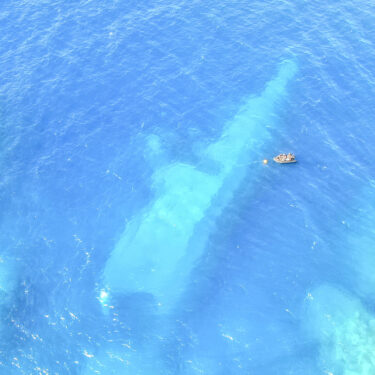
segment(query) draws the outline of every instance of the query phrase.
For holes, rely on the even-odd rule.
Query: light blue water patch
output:
[[[315,341],[319,348],[319,363],[320,371],[325,374],[356,375],[370,375],[375,373],[375,359],[374,355],[375,345],[375,316],[368,311],[356,297],[331,285],[323,285],[311,291],[304,302],[305,314],[303,318],[303,330]]]
[[[214,162],[215,169],[211,171],[201,171],[198,166],[180,163],[169,164],[155,171],[153,175],[153,187],[156,195],[155,200],[128,224],[106,264],[103,276],[105,287],[113,293],[131,293],[142,292],[151,293],[162,306],[169,306],[184,288],[184,281],[204,249],[208,233],[200,232],[198,239],[194,237],[197,225],[205,219],[213,221],[232,196],[234,191],[239,185],[245,173],[249,171],[248,163],[258,161],[258,166],[253,166],[251,172],[254,176],[259,172],[261,151],[266,141],[270,140],[269,128],[275,125],[276,116],[282,101],[287,96],[287,85],[296,73],[297,67],[295,61],[289,60],[282,63],[276,77],[268,83],[260,96],[248,99],[231,122],[226,125],[219,140],[207,146],[202,153],[202,164]],[[209,218],[205,217],[215,200],[214,212]]]
[[[18,269],[15,264],[15,261],[6,256],[2,256],[0,259],[0,315],[4,321],[7,307],[8,309],[11,302],[12,302],[12,298],[15,291],[18,279]],[[0,323],[0,332],[2,328],[3,328]],[[1,342],[1,336],[0,339]]]
[[[347,219],[344,223],[347,228],[345,235],[346,243],[344,258],[347,266],[351,272],[350,285],[353,291],[359,295],[366,303],[372,305],[375,301],[375,232],[374,228],[375,216],[375,204],[374,183],[372,180],[369,185],[362,190],[355,199],[353,205],[355,210],[355,214]]]
[[[340,227],[336,228],[337,241],[331,244],[331,251],[336,255],[335,264],[331,271],[330,280],[335,279],[334,272],[340,272],[340,278],[335,280],[335,284],[323,284],[309,290],[306,295],[303,304],[303,313],[301,317],[301,326],[305,337],[309,337],[317,345],[319,354],[316,363],[322,373],[331,374],[354,375],[354,374],[367,375],[375,373],[375,331],[374,296],[375,280],[374,276],[375,256],[374,230],[373,226],[375,214],[374,197],[374,183],[370,178],[351,200],[346,203],[345,214],[341,212]]]

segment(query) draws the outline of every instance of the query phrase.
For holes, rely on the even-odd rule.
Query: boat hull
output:
[[[272,159],[277,163],[282,164],[296,163],[298,161],[296,160],[282,161],[278,160],[276,157]]]

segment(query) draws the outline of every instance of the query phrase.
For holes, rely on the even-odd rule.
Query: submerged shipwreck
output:
[[[148,342],[141,342],[131,351],[121,346],[113,347],[111,343],[101,348],[95,357],[100,358],[100,365],[104,372],[127,374],[151,374],[160,375],[172,372],[164,363],[164,345],[158,337],[168,337],[174,329],[173,314],[193,283],[191,276],[200,260],[204,256],[211,234],[216,231],[216,222],[235,195],[241,184],[249,173],[253,175],[251,179],[253,186],[258,182],[257,174],[261,172],[261,168],[249,168],[249,164],[264,154],[264,147],[273,138],[269,128],[278,126],[277,115],[288,95],[288,87],[297,72],[297,64],[292,60],[284,60],[274,78],[266,83],[263,91],[257,96],[250,95],[240,106],[236,115],[223,126],[222,133],[213,141],[195,148],[197,163],[189,163],[166,157],[157,136],[151,136],[148,148],[144,150],[145,155],[155,166],[151,176],[153,194],[146,205],[127,221],[124,213],[124,227],[107,259],[102,274],[98,298],[107,317],[115,317],[111,312],[115,305],[122,304],[121,310],[136,301],[135,314],[150,316],[155,322],[150,329],[158,331],[160,322],[164,321],[157,335]],[[88,375],[97,370],[97,364],[88,361],[84,374]],[[153,369],[143,362],[147,356],[154,365]],[[114,362],[115,358],[124,358],[124,362]],[[107,353],[113,353],[111,358]]]

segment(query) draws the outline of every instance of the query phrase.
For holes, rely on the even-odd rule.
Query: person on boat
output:
[[[295,162],[295,155],[291,153],[287,153],[289,154],[280,154],[275,157],[274,158],[275,161],[279,163],[288,163]]]

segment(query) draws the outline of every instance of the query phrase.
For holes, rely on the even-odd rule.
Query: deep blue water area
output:
[[[272,375],[373,375],[375,371],[375,147],[375,4],[371,1],[185,1],[11,0],[0,2],[0,374],[228,375],[255,374]],[[271,160],[276,154],[293,151],[299,163],[280,166]]]

